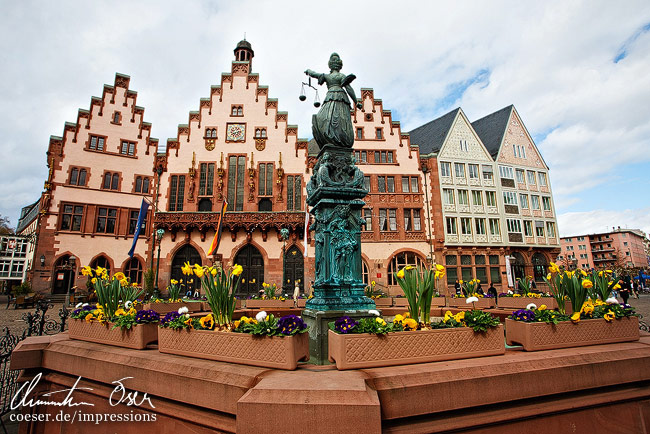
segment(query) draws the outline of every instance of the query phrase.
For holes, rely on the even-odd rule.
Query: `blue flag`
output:
[[[133,257],[135,248],[139,237],[142,225],[146,217],[149,207],[149,203],[143,198],[135,230],[133,242],[132,246],[128,254],[131,258]]]

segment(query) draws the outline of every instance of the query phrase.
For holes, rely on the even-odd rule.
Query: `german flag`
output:
[[[210,256],[217,252],[219,245],[222,232],[224,215],[227,209],[227,202],[224,201],[223,203],[217,228],[216,229],[215,235],[211,243],[207,256]]]

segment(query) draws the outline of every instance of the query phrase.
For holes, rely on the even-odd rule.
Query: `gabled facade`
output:
[[[63,137],[51,136],[47,153],[48,175],[41,198],[35,258],[46,257],[45,263],[36,260],[32,272],[32,286],[36,290],[65,294],[75,285],[83,286],[87,280],[78,274],[82,265],[106,266],[111,272],[122,271],[141,284],[151,226],[151,217],[147,219],[132,261],[127,254],[132,242],[138,214],[143,197],[151,201],[153,184],[152,169],[158,141],[150,138],[151,125],[144,121],[144,109],[136,105],[137,93],[129,88],[130,77],[116,73],[114,85],[105,85],[101,97],[92,97],[89,110],[80,110],[75,123],[65,123]]]

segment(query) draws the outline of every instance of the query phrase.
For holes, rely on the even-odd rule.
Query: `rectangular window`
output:
[[[393,151],[387,151],[387,163],[393,163],[394,161],[393,155]]]
[[[539,181],[539,185],[542,186],[547,186],[547,177],[545,173],[541,172],[539,172],[538,175]]]
[[[464,235],[472,235],[471,218],[461,218],[461,233]]]
[[[170,191],[169,210],[172,211],[183,211],[184,196],[185,180],[185,175],[171,175]]]
[[[383,208],[379,208],[379,230],[382,231],[386,231],[388,230],[387,209]]]
[[[396,209],[389,209],[389,227],[390,231],[395,231],[397,230],[396,213]]]
[[[481,191],[472,191],[472,204],[478,206],[483,206],[482,193]]]
[[[89,149],[93,150],[102,151],[104,150],[105,139],[104,137],[96,136],[91,135],[90,138],[89,145]]]
[[[394,193],[395,191],[395,178],[392,176],[388,176],[387,178],[386,176],[387,188],[387,192]]]
[[[405,193],[409,193],[410,191],[410,182],[409,177],[404,176],[403,175],[401,179],[402,181],[402,192]]]
[[[440,162],[440,173],[442,177],[450,177],[451,175],[451,163],[447,162]]]
[[[243,211],[245,174],[245,162],[246,158],[243,156],[230,156],[229,159],[227,196],[230,210]]]
[[[489,255],[489,264],[492,265],[499,265],[499,256],[497,255]]]
[[[534,210],[538,210],[540,209],[539,196],[535,195],[531,195],[531,201],[532,209]]]
[[[513,171],[513,167],[503,166],[499,166],[500,177],[503,178],[514,179]]]
[[[492,191],[487,191],[485,192],[486,198],[486,205],[491,207],[495,207],[497,206],[496,199],[496,192]]]
[[[60,230],[81,231],[81,225],[83,214],[83,206],[77,205],[72,205],[64,204],[62,208]]]
[[[528,209],[529,207],[528,195],[526,194],[519,194],[521,208],[524,209]]]
[[[544,222],[539,221],[535,221],[535,226],[536,236],[539,237],[544,237],[545,235],[544,226]]]
[[[455,173],[455,177],[460,178],[465,178],[465,165],[462,163],[454,163]]]
[[[507,219],[507,228],[509,233],[521,233],[521,224],[520,220],[516,219]]]
[[[376,128],[376,139],[383,139],[382,129],[380,128]]]
[[[213,192],[214,168],[215,167],[214,163],[200,163],[199,189],[199,196],[203,196],[206,195],[211,196]]]
[[[367,163],[367,151],[363,150],[365,151],[361,151],[361,160],[359,160],[363,163]]]
[[[364,176],[364,188],[369,192],[371,191],[370,184],[370,176]]]
[[[481,218],[476,218],[475,220],[475,224],[476,234],[479,235],[486,235],[485,219]]]
[[[469,205],[468,192],[467,190],[458,190],[458,201],[459,205]]]
[[[273,163],[260,163],[259,166],[258,193],[259,196],[272,196],[273,192],[273,175],[274,167]]]
[[[525,170],[517,169],[516,172],[516,178],[518,183],[521,184],[525,184],[524,171]]]
[[[474,258],[475,264],[478,265],[484,265],[486,264],[485,257],[484,255],[475,255]]]
[[[509,205],[517,205],[517,193],[510,191],[504,191],[503,194],[504,200],[504,204]]]
[[[358,140],[362,140],[363,138],[363,128],[356,128],[356,139]]]
[[[100,207],[98,210],[98,214],[96,224],[96,233],[105,233],[110,234],[115,233],[115,226],[117,214],[117,209],[113,208],[109,208]]]
[[[455,199],[454,190],[452,189],[445,189],[447,188],[443,189],[443,198],[444,204],[448,205],[452,205],[455,203]]]
[[[493,170],[492,166],[486,165],[482,165],[482,169],[483,177],[484,180],[492,180],[493,178]]]
[[[472,268],[470,267],[463,267],[462,269],[461,267],[461,272],[462,280],[467,281],[471,280],[472,278]]]
[[[457,233],[457,225],[456,218],[454,217],[446,217],[446,233],[449,234],[456,235]],[[449,256],[446,257],[449,258]]]
[[[302,201],[301,197],[302,191],[302,183],[301,185],[302,177],[299,175],[291,175],[287,177],[287,210],[294,210],[296,211],[301,210]]]
[[[70,171],[70,175],[69,184],[71,185],[86,186],[87,169],[81,169],[74,167]]]
[[[134,156],[135,146],[135,142],[123,141],[121,142],[120,153],[123,155]]]
[[[499,219],[489,219],[490,233],[490,235],[496,235],[496,236],[500,235],[500,224]]]
[[[487,282],[486,268],[484,267],[476,267],[476,278],[480,280],[482,282]]]
[[[364,208],[363,211],[363,217],[365,221],[365,228],[364,230],[368,231],[372,231],[372,210],[368,208]]]
[[[546,196],[542,197],[542,201],[543,209],[546,211],[550,211],[551,209],[551,202],[550,197],[544,197]]]
[[[524,235],[527,237],[531,237],[533,236],[532,223],[531,221],[525,220],[524,223]]]
[[[532,171],[527,171],[527,177],[529,186],[530,185],[536,185],[536,172]]]
[[[445,258],[445,265],[457,265],[457,256],[455,255],[446,255]]]
[[[552,222],[547,222],[546,224],[548,236],[550,238],[554,238],[556,237],[555,224]],[[585,257],[587,256],[585,253]]]
[[[498,267],[490,267],[490,277],[491,283],[501,283],[501,277],[500,268]]]
[[[407,231],[421,231],[421,226],[420,209],[404,209],[404,229]]]
[[[454,281],[458,279],[458,272],[456,267],[447,267],[446,271],[447,277],[447,283],[449,284],[453,284],[456,282]]]
[[[378,176],[378,191],[381,193],[385,193],[386,191],[386,177],[384,176]]]
[[[139,210],[131,210],[129,214],[129,230],[128,234],[131,235],[135,234],[135,231],[137,226],[137,222],[139,214]],[[143,221],[140,231],[141,236],[146,234],[146,217]]]
[[[469,178],[472,179],[478,179],[479,177],[479,166],[476,164],[468,164],[468,170]]]
[[[419,191],[419,177],[411,177],[411,192],[414,193],[418,193]]]

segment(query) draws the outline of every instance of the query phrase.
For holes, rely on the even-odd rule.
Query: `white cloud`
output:
[[[611,231],[614,226],[629,229],[639,229],[650,235],[650,207],[639,209],[630,209],[614,211],[601,209],[585,212],[571,212],[558,215],[558,224],[560,231],[560,235],[564,237]]]
[[[201,97],[208,96],[210,85],[219,83],[221,72],[229,70],[235,44],[246,34],[255,51],[253,68],[294,124],[299,124],[299,136],[310,137],[311,104],[297,101],[304,69],[324,70],[330,53],[337,50],[344,60],[344,72],[357,74],[354,88],[372,87],[387,109],[395,110],[406,132],[460,104],[472,121],[514,102],[533,136],[553,130],[539,145],[550,168],[557,206],[574,204],[579,193],[606,179],[611,164],[648,161],[650,122],[650,32],[641,33],[627,48],[627,56],[617,64],[612,62],[622,46],[650,20],[650,3],[642,1],[616,2],[441,2],[401,1],[351,2],[335,1],[317,9],[299,1],[276,2],[156,1],[136,2],[115,0],[109,3],[67,1],[38,3],[26,1],[5,4],[0,19],[0,126],[5,163],[0,178],[4,200],[0,204],[0,213],[15,219],[20,207],[38,199],[46,173],[45,154],[49,135],[61,135],[64,121],[75,121],[78,108],[88,108],[91,95],[101,95],[102,83],[112,83],[115,71],[131,75],[131,88],[138,92],[138,104],[145,107],[145,120],[153,123],[152,134],[163,142],[176,134],[176,125],[187,122],[188,112],[197,109]],[[458,100],[449,100],[448,89],[473,77],[481,70],[488,70],[488,81],[471,85]]]

